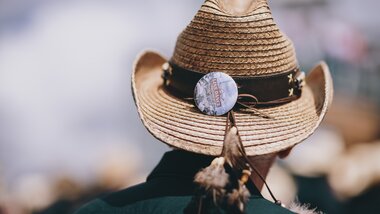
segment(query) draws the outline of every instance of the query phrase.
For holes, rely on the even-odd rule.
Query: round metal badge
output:
[[[217,116],[225,114],[233,108],[237,101],[238,95],[238,90],[236,82],[228,75],[222,72],[212,72],[203,76],[198,82],[194,90],[194,100],[196,105],[200,111],[208,115],[215,115]]]

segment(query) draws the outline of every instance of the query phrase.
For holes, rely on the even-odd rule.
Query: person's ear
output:
[[[294,147],[291,147],[287,149],[282,151],[278,152],[278,157],[282,159],[287,157],[293,148]]]

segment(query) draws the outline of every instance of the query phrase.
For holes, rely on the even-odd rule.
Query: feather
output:
[[[209,166],[203,169],[196,174],[195,177],[194,181],[199,184],[199,186],[205,189],[206,191],[214,196],[214,200],[219,200],[224,194],[224,189],[227,184],[229,180],[229,176],[226,172],[224,167],[225,159],[222,157],[217,157],[219,158],[215,158]]]
[[[194,182],[198,184],[200,188],[199,188],[187,207],[185,208],[184,213],[188,214],[199,213],[221,213],[221,209],[220,204],[222,204],[224,200],[226,194],[226,190],[225,188],[229,182],[229,176],[226,172],[224,167],[225,163],[225,159],[223,157],[215,158],[209,166],[201,170],[196,174],[194,178]]]
[[[243,152],[241,146],[240,137],[237,129],[234,125],[231,128],[227,129],[224,141],[224,145],[222,154],[226,161],[235,172],[237,174],[241,174],[241,179],[234,182],[232,191],[227,195],[227,201],[228,205],[234,207],[238,212],[243,213],[245,208],[245,204],[246,204],[249,198],[250,194],[245,185],[244,185],[247,180],[247,172],[249,172],[246,160],[244,158]]]
[[[243,156],[242,151],[240,147],[240,136],[239,138],[237,127],[233,126],[227,130],[226,133],[224,140],[224,145],[223,149],[222,156],[225,157],[226,161],[233,169],[238,170],[242,170],[246,168],[246,163],[244,159],[242,158]]]
[[[239,181],[239,187],[235,189],[234,188],[230,194],[228,194],[228,199],[227,201],[230,206],[235,206],[239,211],[239,212],[243,213],[245,208],[245,204],[248,202],[250,195],[250,194],[246,187],[243,183]]]
[[[222,153],[220,157],[214,159],[210,165],[200,171],[195,175],[194,182],[198,184],[200,188],[197,194],[193,198],[185,210],[188,213],[209,213],[213,210],[224,210],[228,213],[244,213],[246,202],[249,200],[250,194],[245,184],[249,179],[250,172],[250,168],[248,164],[243,146],[234,119],[232,110],[227,117],[226,128]],[[228,125],[230,121],[232,125]]]
[[[301,214],[323,214],[323,212],[316,211],[317,208],[311,209],[309,204],[301,204],[298,202],[293,201],[288,207],[289,210],[296,213]]]

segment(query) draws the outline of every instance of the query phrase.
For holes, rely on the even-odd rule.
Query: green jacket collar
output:
[[[193,180],[196,173],[201,169],[209,166],[211,162],[215,157],[198,154],[184,151],[185,150],[173,150],[165,153],[163,157],[159,163],[150,174],[147,179],[148,182],[154,179],[166,177],[177,177],[180,179]],[[262,197],[260,192],[252,182],[248,182],[247,186],[252,196],[257,196]]]

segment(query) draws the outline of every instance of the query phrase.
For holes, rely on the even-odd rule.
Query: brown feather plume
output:
[[[198,206],[198,213],[208,212],[209,205],[204,203],[208,201],[212,201],[216,208],[226,209],[230,213],[244,213],[246,202],[249,200],[250,194],[244,183],[249,179],[250,172],[250,168],[247,162],[244,150],[235,122],[236,121],[232,110],[227,116],[226,127],[223,148],[221,156],[214,159],[210,165],[197,173],[194,180],[201,188],[203,192],[201,196],[192,201],[195,206]],[[187,210],[193,210],[190,205]],[[228,174],[226,171],[227,168]]]
[[[217,157],[219,158],[215,158],[209,166],[203,169],[196,174],[195,177],[194,181],[199,184],[200,187],[204,188],[206,192],[207,192],[213,196],[213,200],[214,202],[218,202],[222,200],[221,198],[224,196],[225,192],[225,187],[229,181],[229,176],[226,172],[224,167],[225,161],[226,160],[222,157]]]
[[[245,204],[248,202],[250,195],[250,194],[246,187],[243,183],[239,181],[239,187],[235,189],[233,189],[232,194],[231,192],[228,196],[228,201],[227,201],[229,205],[233,205],[242,213],[243,213],[245,208]]]
[[[240,139],[238,135],[238,131],[236,127],[232,125],[232,127],[227,129],[224,141],[224,145],[223,149],[222,156],[225,157],[226,161],[233,169],[238,170],[242,170],[246,168],[246,163],[244,160],[242,152],[240,146]]]
[[[231,127],[227,127],[222,155],[226,158],[226,163],[230,165],[231,168],[239,174],[240,174],[242,170],[246,170],[249,168],[244,158],[243,151],[241,147],[240,136],[239,137],[237,127],[233,126]],[[250,194],[246,187],[244,182],[238,179],[237,184],[234,188],[231,193],[228,194],[227,199],[227,203],[235,207],[242,213],[244,213],[245,205],[249,199]]]

